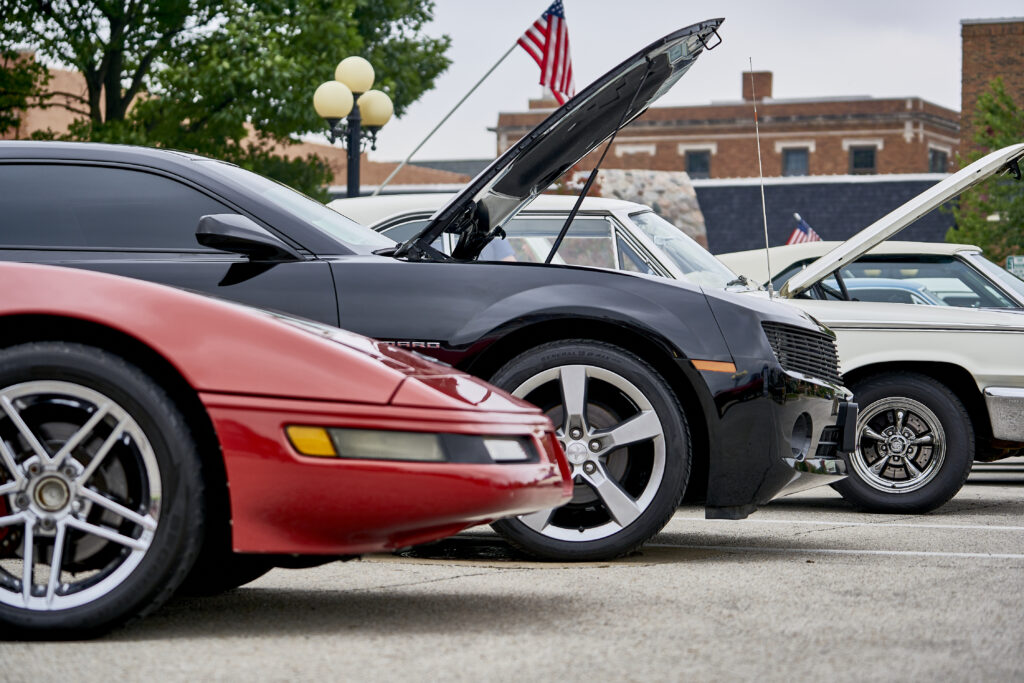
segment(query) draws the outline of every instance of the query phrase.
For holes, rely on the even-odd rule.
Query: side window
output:
[[[867,286],[873,281],[885,280],[898,281],[909,289],[917,289],[925,295],[934,297],[933,305],[945,305],[962,307],[1005,308],[1017,307],[1014,302],[980,274],[965,263],[949,256],[894,256],[864,257],[844,268],[844,276]]]
[[[607,219],[596,217],[579,217],[574,220],[553,259],[554,264],[587,266],[614,269],[615,265],[615,249],[611,225]],[[564,222],[564,218],[524,217],[520,216],[509,221],[505,228],[508,243],[512,248],[516,260],[535,263],[542,263],[553,245]]]
[[[49,164],[0,164],[0,244],[11,247],[180,250],[185,251],[212,251],[198,244],[194,235],[200,217],[207,214],[236,213],[231,208],[182,183],[156,174],[118,168]]]
[[[416,235],[425,228],[429,220],[424,218],[396,224],[380,230],[380,233],[400,244],[408,240]],[[432,247],[447,254],[450,253],[448,249],[444,248],[444,237],[442,236],[434,240]]]

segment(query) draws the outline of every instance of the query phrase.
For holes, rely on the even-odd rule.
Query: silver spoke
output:
[[[27,520],[25,513],[17,513],[17,514],[0,517],[0,528],[25,523]]]
[[[0,407],[4,411],[14,424],[23,438],[27,441],[30,447],[44,464],[50,464],[53,460],[31,430],[23,420],[11,401],[6,395],[0,398]]]
[[[910,458],[904,458],[903,460],[907,468],[911,473],[914,477],[918,477],[922,474],[921,470],[916,467]]]
[[[60,581],[61,567],[65,542],[66,528],[66,524],[59,524],[57,528],[52,557],[51,561],[50,574],[47,586],[46,597],[47,607],[52,606],[53,599]]]
[[[880,473],[889,462],[891,456],[885,454],[880,460],[873,464],[870,468],[872,472],[876,474]]]
[[[123,434],[127,423],[127,419],[122,419],[94,455],[85,469],[77,478],[75,483],[79,486],[84,488],[84,486],[109,452],[115,443]]]
[[[56,454],[53,459],[58,467],[62,465],[66,457],[92,432],[95,427],[106,415],[111,404],[102,404],[89,419],[61,448]]]
[[[655,438],[662,435],[662,428],[661,423],[655,411],[651,410],[645,410],[610,430],[604,437],[610,439],[606,447],[621,447]]]
[[[870,427],[865,427],[863,434],[868,437],[877,441],[882,442],[887,441],[886,437],[883,436]]]
[[[104,496],[89,488],[83,487],[78,490],[79,495],[125,519],[143,527],[148,530],[152,530],[156,528],[157,524],[156,520],[147,516],[143,516],[132,510]]]
[[[929,445],[933,443],[933,438],[931,434],[926,434],[916,438],[909,441],[910,445]]]
[[[14,479],[16,483],[23,485],[26,481],[25,477],[16,463],[13,455],[5,442],[0,438],[0,459],[6,468]]]
[[[23,483],[19,483],[18,481],[14,481],[0,486],[0,497],[19,490],[23,487]]]
[[[601,499],[614,521],[624,527],[636,520],[643,511],[632,497],[621,488],[616,481],[607,476],[607,471],[600,464],[594,473],[582,475]]]
[[[34,563],[34,522],[28,518],[25,524],[23,553],[23,573],[22,596],[25,604],[28,604],[32,595]]]
[[[563,419],[566,430],[572,418],[577,418],[585,430],[587,424],[586,415],[587,372],[584,366],[575,365],[559,367],[559,381],[565,414]]]
[[[902,434],[903,429],[904,425],[905,413],[903,410],[898,410],[895,412],[896,418],[895,425],[895,429],[897,434]]]
[[[141,539],[135,539],[118,533],[110,529],[85,522],[73,517],[67,517],[66,524],[84,532],[127,547],[136,550],[146,550],[149,546],[149,542]]]
[[[538,532],[542,532],[549,524],[555,509],[551,509],[543,510],[530,514],[520,516],[518,519],[528,527]]]

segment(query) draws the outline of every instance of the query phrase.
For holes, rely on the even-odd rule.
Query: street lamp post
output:
[[[383,91],[371,89],[374,81],[374,71],[372,65],[365,59],[353,56],[342,60],[336,67],[334,80],[321,84],[314,93],[314,109],[328,123],[328,136],[332,144],[340,139],[347,150],[347,197],[359,196],[359,185],[360,156],[365,141],[369,141],[371,149],[375,149],[377,132],[393,115],[393,103]]]

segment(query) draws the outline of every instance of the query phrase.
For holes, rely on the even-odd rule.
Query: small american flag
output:
[[[560,105],[564,103],[575,94],[575,89],[569,45],[568,33],[562,0],[555,0],[539,19],[532,24],[517,42],[534,60],[540,68],[540,84],[548,87]]]
[[[798,222],[797,227],[793,230],[786,243],[787,244],[797,244],[806,242],[821,241],[821,237],[801,218],[799,214],[793,214]]]

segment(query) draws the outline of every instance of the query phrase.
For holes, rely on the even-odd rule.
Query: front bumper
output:
[[[205,393],[201,395],[221,444],[229,488],[234,550],[238,552],[313,555],[357,554],[399,548],[442,538],[474,525],[562,505],[572,497],[572,484],[567,464],[547,420],[541,415],[317,402]],[[290,424],[492,436],[529,436],[539,456],[538,462],[489,464],[302,457],[288,442],[284,429]]]
[[[854,448],[857,408],[850,400],[853,394],[843,387],[799,375],[754,359],[736,364],[746,370],[731,377],[718,373],[702,373],[713,392],[718,421],[709,427],[710,455],[706,513],[707,518],[742,519],[772,499],[798,491],[836,482],[845,476],[847,468],[840,451]]]

